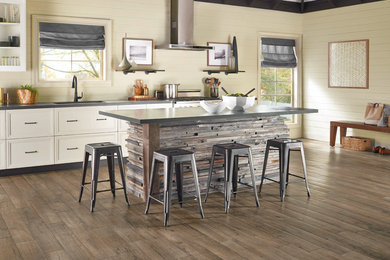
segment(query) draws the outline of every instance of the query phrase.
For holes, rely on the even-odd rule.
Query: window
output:
[[[111,21],[104,19],[83,18],[51,16],[33,15],[32,19],[33,35],[33,48],[32,52],[34,76],[34,83],[40,87],[67,87],[75,74],[78,77],[80,86],[111,86],[111,70],[110,64],[111,56]]]
[[[62,49],[40,48],[40,56],[39,79],[43,81],[54,81],[72,79],[73,75],[75,75],[82,80],[103,80],[104,75],[103,70],[104,65],[103,61],[104,57],[102,50],[70,50]]]
[[[260,96],[261,104],[267,105],[286,106],[292,107],[293,96],[294,76],[294,69],[290,68],[261,68],[261,87]]]
[[[260,104],[264,105],[275,106],[293,107],[299,105],[296,101],[297,93],[298,65],[295,50],[296,40],[291,39],[260,37],[261,52],[260,56],[261,62],[260,75],[260,87],[259,96]],[[288,116],[284,116],[286,120],[295,123],[295,117],[290,115]]]

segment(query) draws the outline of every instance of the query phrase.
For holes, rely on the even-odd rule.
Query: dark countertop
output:
[[[28,105],[16,104],[4,105],[0,105],[0,110],[7,110],[26,109],[49,108],[72,107],[78,107],[97,106],[101,106],[124,105],[128,105],[145,104],[172,103],[172,100],[142,101],[130,101],[125,100],[121,101],[102,101],[104,102],[96,101],[91,101],[83,102],[81,101],[76,103],[72,102],[57,102],[39,103]]]
[[[99,114],[123,120],[129,121],[140,124],[157,123],[180,121],[208,120],[217,119],[241,118],[245,117],[249,118],[251,117],[274,116],[294,114],[318,113],[318,109],[300,108],[273,108],[259,105],[255,105],[244,112],[237,112],[226,109],[218,114],[210,114],[200,107],[180,108],[158,109],[141,109],[129,110],[107,111],[99,111]]]
[[[120,101],[84,101],[86,102],[81,101],[76,103],[74,102],[55,102],[39,103],[28,105],[16,104],[4,105],[0,105],[0,110],[8,110],[25,109],[48,108],[72,107],[98,106],[124,105],[147,104],[151,104],[179,102],[195,101],[208,100],[218,100],[218,98],[204,97],[181,97],[179,98],[163,100],[136,101],[118,100]]]

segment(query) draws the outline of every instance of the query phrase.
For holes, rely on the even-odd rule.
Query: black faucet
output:
[[[77,78],[78,77],[74,76],[72,82],[72,88],[76,89],[75,90],[74,97],[74,102],[78,102],[79,99],[83,98],[83,93],[81,93],[81,96],[78,96],[77,87]]]

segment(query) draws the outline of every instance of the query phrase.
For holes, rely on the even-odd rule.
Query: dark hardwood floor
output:
[[[256,208],[252,192],[240,193],[232,203],[230,213],[224,215],[223,194],[210,194],[208,202],[204,207],[206,218],[201,221],[195,201],[185,203],[182,210],[175,204],[171,212],[169,227],[163,228],[162,206],[157,204],[151,205],[151,214],[144,215],[144,202],[130,195],[131,207],[127,207],[121,191],[117,191],[117,196],[114,201],[110,193],[99,193],[94,214],[89,213],[89,192],[85,193],[82,203],[77,203],[81,171],[77,170],[60,171],[0,178],[0,259],[192,259],[390,259],[390,157],[366,152],[357,152],[330,147],[325,142],[306,141],[305,146],[312,197],[308,200],[303,183],[289,185],[285,203],[280,203],[277,184],[268,184],[263,187],[260,208]],[[292,158],[292,171],[301,169],[297,153]],[[101,172],[106,172],[105,168],[101,167]]]

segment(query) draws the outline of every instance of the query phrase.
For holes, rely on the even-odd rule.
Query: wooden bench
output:
[[[364,130],[382,132],[386,133],[390,133],[390,127],[381,127],[373,125],[369,125],[362,123],[364,122],[344,121],[331,121],[330,124],[330,146],[335,146],[337,132],[337,128],[340,127],[340,145],[342,142],[342,138],[346,136],[347,130],[347,128],[351,128]]]

